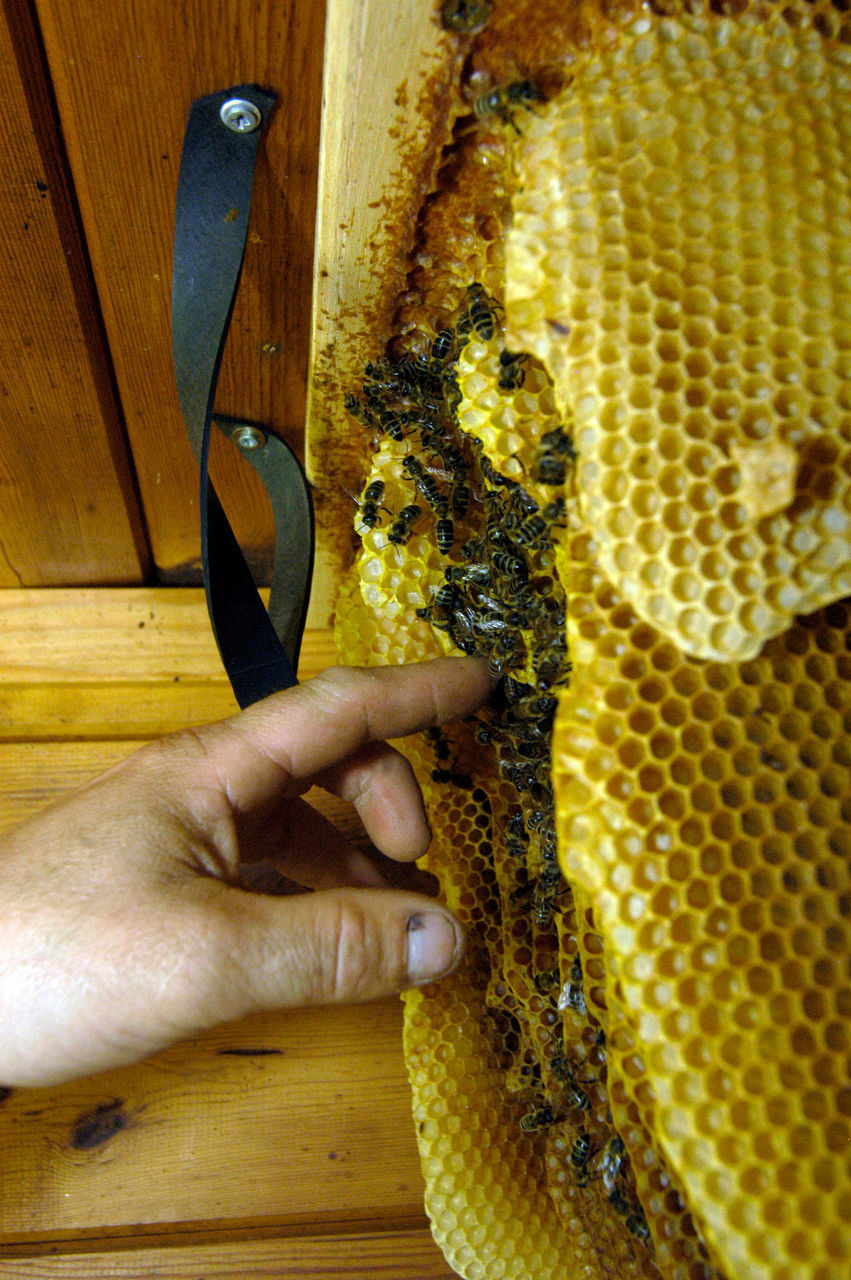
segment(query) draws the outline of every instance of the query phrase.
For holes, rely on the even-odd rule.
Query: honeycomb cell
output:
[[[830,1230],[806,1214],[807,1188],[825,1179],[841,1175],[830,1159],[830,1142],[820,1142],[817,1127],[794,1127],[797,1108],[813,1120],[830,1111],[836,1088],[826,1080],[822,1091],[807,1088],[804,1075],[783,1071],[783,1061],[799,1063],[818,1053],[814,1029],[830,1023],[830,993],[847,986],[847,976],[818,959],[819,940],[804,920],[792,873],[803,844],[815,852],[827,847],[815,828],[802,829],[800,811],[786,813],[782,788],[767,793],[763,803],[774,807],[775,827],[782,839],[772,854],[772,863],[781,867],[784,886],[743,876],[736,866],[756,865],[730,827],[726,841],[709,846],[690,818],[661,842],[658,827],[646,828],[639,842],[646,850],[669,849],[654,874],[652,853],[636,864],[626,857],[625,841],[633,822],[624,810],[602,802],[598,782],[592,785],[599,798],[587,840],[561,844],[565,870],[574,883],[584,883],[587,863],[596,863],[589,881],[620,885],[615,894],[597,891],[599,925],[606,949],[616,945],[624,997],[632,1008],[655,1009],[664,1003],[665,933],[672,903],[658,883],[676,883],[677,855],[684,856],[691,840],[703,847],[704,874],[711,869],[712,880],[689,877],[685,899],[703,916],[702,935],[725,936],[729,970],[710,951],[706,958],[714,972],[711,1004],[704,1006],[698,1020],[704,1040],[690,1049],[683,1012],[700,990],[687,978],[678,989],[679,1010],[647,1025],[653,1039],[637,1049],[649,1061],[660,1061],[649,1052],[661,1034],[690,1070],[688,1089],[700,1091],[699,1058],[707,1054],[707,1066],[727,1062],[745,1087],[767,1079],[764,1051],[770,1046],[786,1091],[775,1094],[769,1112],[777,1136],[786,1130],[796,1158],[799,1177],[794,1196],[768,1164],[759,1172],[762,1183],[783,1190],[784,1229],[796,1208],[810,1235],[809,1263],[832,1256],[826,1242],[819,1251],[813,1244]],[[805,674],[814,642],[818,653],[841,653],[851,641],[845,611],[831,611],[843,629],[831,628],[825,610],[770,643],[763,657],[739,667],[691,666],[685,657],[670,679],[689,695],[691,713],[709,722],[735,768],[737,740],[774,741],[771,776],[782,781],[794,777],[798,754],[794,747],[817,727],[828,744],[847,732],[839,720],[824,715],[824,684]],[[685,1180],[686,1201],[723,1257],[751,1257],[748,1274],[780,1275],[769,1258],[757,1264],[756,1236],[765,1225],[733,1210],[705,1219],[705,1177],[700,1169],[691,1174],[686,1146],[672,1139],[665,1144],[666,1153]],[[562,770],[581,769],[581,755],[561,747],[570,742],[572,718],[577,717],[587,738],[596,702],[592,679],[583,672],[561,696],[555,750],[557,784]],[[768,712],[757,703],[727,699],[726,711],[710,690],[769,686],[780,677],[807,689],[808,713]],[[840,880],[826,873],[836,867],[836,854],[826,860],[817,912],[838,927],[842,913],[839,884],[846,885],[844,859]],[[833,774],[833,752],[809,753],[809,766],[819,790],[846,795],[851,787],[851,774]],[[749,896],[755,892],[775,899],[785,892],[784,930],[766,930],[758,917],[751,922]],[[715,904],[738,904],[758,937],[762,963],[745,935],[732,933]],[[724,770],[711,767],[706,785],[715,777],[715,817],[741,805],[741,791],[722,782]],[[656,924],[636,937],[624,924],[635,915],[637,893]],[[817,967],[808,972],[784,962],[789,944],[814,957]],[[706,1109],[715,1090],[708,1069],[703,1120],[695,1113],[694,1120],[701,1132],[719,1128]],[[764,853],[762,824],[744,832],[757,855]],[[739,770],[748,777],[759,759],[752,748],[740,755]],[[759,1118],[742,1108],[735,1128],[744,1135]],[[658,1071],[651,1074],[656,1095],[666,1096],[665,1078]],[[634,984],[653,945],[653,972]],[[723,1165],[735,1164],[736,1144],[717,1156]],[[805,1022],[796,1019],[787,999],[795,991]],[[777,1267],[789,1256],[787,1239],[777,1245]],[[743,1033],[736,1042],[725,1041],[730,1025],[738,1025]],[[836,669],[816,668],[816,676],[833,678]],[[635,627],[645,645],[644,624],[636,616]],[[766,1151],[766,1141],[756,1130],[753,1140]],[[614,871],[633,867],[624,882]],[[635,684],[639,703],[642,699],[640,676]],[[589,547],[576,544],[578,553],[587,556]],[[688,737],[677,749],[688,751]],[[608,705],[608,720],[618,712]],[[704,688],[693,678],[699,671]]]
[[[579,512],[597,530],[600,567],[645,618],[694,656],[747,659],[793,620],[851,591],[851,384],[851,363],[833,356],[851,343],[851,275],[831,265],[843,259],[851,228],[851,196],[846,185],[830,191],[817,171],[840,173],[851,112],[851,70],[836,45],[816,37],[809,22],[790,27],[777,12],[762,22],[747,18],[748,42],[728,42],[728,24],[699,13],[650,26],[642,16],[531,122],[519,147],[520,176],[508,238],[506,303],[510,343],[532,350],[551,369],[561,410],[575,418]],[[625,252],[604,264],[599,281],[567,268],[542,283],[531,268],[545,243],[569,264],[588,235],[604,224]],[[641,329],[630,320],[620,300],[649,251],[658,269],[642,276],[655,303]],[[620,442],[633,445],[629,456],[607,460],[600,427],[616,404]],[[708,109],[671,132],[686,81]],[[545,318],[558,312],[584,316],[565,333],[555,331]],[[693,554],[712,561],[712,572],[687,572]],[[703,276],[707,237],[717,250],[714,270]],[[602,285],[605,304],[594,309],[582,302]],[[687,377],[677,385],[665,372],[675,359]],[[626,509],[622,490],[627,476],[634,482]],[[664,56],[673,46],[682,52],[682,65]],[[771,156],[771,181],[764,182],[764,156]],[[748,573],[733,575],[738,559],[747,559]],[[716,307],[712,287],[720,289],[726,301]],[[666,386],[664,402],[655,399],[654,386]],[[743,382],[742,367],[759,377]]]

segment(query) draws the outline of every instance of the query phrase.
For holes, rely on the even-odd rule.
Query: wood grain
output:
[[[117,589],[0,590],[0,828],[20,820],[114,765],[148,739],[234,714],[237,706],[220,661],[209,624],[203,590],[196,588],[129,588]],[[329,630],[306,630],[299,663],[299,677],[304,681],[335,662],[334,640]],[[352,838],[360,839],[363,832],[350,807],[314,789],[307,798]]]
[[[3,1274],[11,1280],[144,1280],[167,1277],[171,1280],[255,1280],[272,1276],[279,1280],[303,1280],[307,1275],[315,1280],[430,1280],[445,1280],[455,1275],[438,1252],[426,1228],[403,1231],[387,1231],[376,1234],[340,1235],[306,1238],[284,1238],[205,1245],[113,1251],[65,1256],[18,1259],[4,1263]]]
[[[138,588],[117,592],[106,590],[0,591],[0,741],[144,739],[233,714],[236,705],[213,639],[201,588]],[[332,634],[325,629],[305,631],[298,674],[303,681],[336,661]]]
[[[25,678],[30,681],[152,681],[171,680],[177,675],[206,680],[226,680],[211,631],[203,590],[196,588],[139,588],[120,589],[8,590],[0,592],[0,682]],[[334,661],[333,637],[328,629],[306,629],[302,646],[299,675],[305,680]],[[265,601],[269,593],[260,591]]]
[[[148,557],[139,507],[103,335],[36,26],[27,0],[4,0],[0,6],[0,85],[4,126],[0,134],[0,223],[3,245],[0,254],[0,476],[0,587],[141,581],[147,571]]]
[[[261,146],[243,276],[223,363],[216,407],[220,413],[249,418],[281,431],[300,453],[302,449],[307,365],[324,13],[320,0],[217,0],[216,4],[176,5],[167,0],[87,0],[86,5],[69,5],[62,0],[36,0],[61,120],[139,480],[156,565],[163,581],[196,581],[199,549],[195,464],[185,439],[173,382],[170,333],[170,284],[175,193],[186,114],[195,97],[243,83],[257,83],[278,94],[278,105]],[[261,570],[268,565],[273,530],[261,484],[229,443],[216,438],[212,469],[218,489],[250,561]]]
[[[186,1229],[232,1229],[246,1225],[422,1217],[422,1185],[401,1046],[401,1005],[395,1000],[358,1007],[318,1009],[259,1015],[180,1043],[143,1063],[53,1088],[14,1091],[0,1109],[0,1257],[11,1243],[42,1245],[67,1237],[163,1233],[171,1223]],[[81,1120],[99,1109],[120,1111],[123,1121],[111,1136],[85,1148],[74,1144]]]
[[[327,0],[322,128],[320,147],[309,393],[307,462],[319,510],[318,581],[337,583],[351,553],[352,500],[346,491],[359,492],[367,446],[358,426],[343,408],[345,394],[360,387],[364,361],[374,359],[390,336],[392,316],[405,279],[419,209],[432,185],[442,149],[449,137],[449,90],[457,71],[458,41],[440,27],[435,6],[418,0]]]

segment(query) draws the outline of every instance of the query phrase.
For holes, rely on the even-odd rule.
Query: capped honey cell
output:
[[[751,658],[793,619],[851,593],[851,205],[845,157],[851,120],[851,75],[846,46],[777,10],[764,16],[638,18],[577,74],[567,89],[530,120],[518,151],[518,186],[507,243],[507,325],[511,346],[532,350],[552,372],[559,409],[574,418],[580,517],[596,531],[600,566],[642,617],[696,657]]]

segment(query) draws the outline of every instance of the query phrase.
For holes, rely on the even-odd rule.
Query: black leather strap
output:
[[[228,418],[217,414],[213,420],[215,425],[237,445],[263,482],[271,505],[275,536],[275,555],[268,611],[275,632],[295,667],[297,661],[307,608],[313,564],[313,509],[310,488],[300,464],[285,442],[267,429],[241,419]],[[250,433],[249,444],[244,443],[246,432]]]
[[[208,610],[222,660],[241,708],[297,681],[296,671],[312,568],[313,546],[312,504],[305,476],[286,443],[263,426],[261,446],[244,450],[270,491],[276,527],[276,566],[272,595],[273,617],[264,607],[242,553],[208,476],[209,440],[218,372],[240,275],[248,227],[255,162],[260,138],[274,103],[273,94],[245,84],[195,101],[190,109],[184,141],[176,201],[172,307],[173,358],[180,405],[191,444],[199,464],[202,556]],[[222,117],[222,107],[239,99],[256,112],[257,125],[243,130],[228,127]],[[232,424],[221,427],[239,443]],[[241,123],[252,124],[250,111]]]

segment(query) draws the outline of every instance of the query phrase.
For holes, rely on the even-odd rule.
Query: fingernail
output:
[[[460,956],[462,941],[460,933],[449,917],[439,912],[426,911],[413,914],[408,921],[408,980],[413,985],[418,985],[441,977],[452,969]]]

